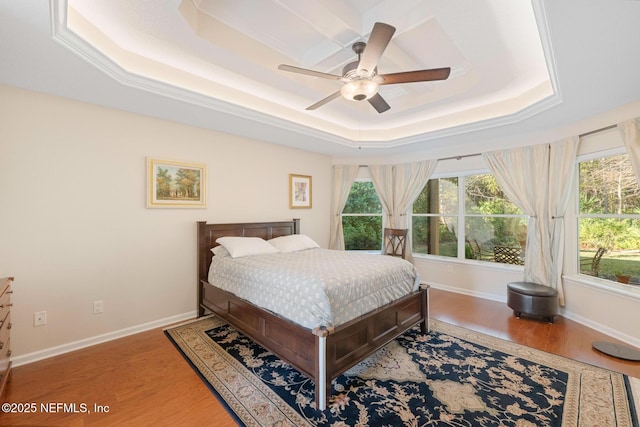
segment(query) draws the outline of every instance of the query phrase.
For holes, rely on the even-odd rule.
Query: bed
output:
[[[420,285],[418,289],[400,298],[337,326],[325,325],[309,328],[250,302],[209,283],[209,271],[213,256],[211,249],[217,246],[216,239],[227,236],[259,237],[265,240],[300,233],[300,219],[289,221],[222,224],[197,223],[198,272],[197,307],[199,317],[211,312],[223,318],[230,324],[313,380],[315,384],[315,400],[317,409],[325,409],[330,398],[331,380],[336,377],[418,323],[422,333],[428,333],[428,286]]]

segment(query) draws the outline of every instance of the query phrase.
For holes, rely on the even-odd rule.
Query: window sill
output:
[[[420,254],[413,253],[414,259],[419,260],[432,261],[442,263],[453,263],[476,267],[488,268],[509,271],[514,272],[512,271],[520,272],[524,271],[524,266],[520,265],[509,264],[487,261],[483,261],[468,259],[462,259],[451,257],[440,256],[436,255]]]
[[[582,286],[593,288],[617,295],[627,296],[636,299],[640,299],[640,285],[623,284],[621,283],[580,274],[575,274],[571,275],[563,275],[563,280],[572,282]]]

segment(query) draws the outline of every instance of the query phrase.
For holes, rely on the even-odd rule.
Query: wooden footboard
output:
[[[428,286],[423,286],[416,292],[333,329],[316,329],[312,330],[300,326],[211,285],[203,280],[200,285],[203,298],[200,304],[201,309],[214,312],[249,337],[315,381],[316,404],[318,408],[324,409],[329,401],[332,380],[380,348],[415,325],[420,324],[422,333],[428,333]]]

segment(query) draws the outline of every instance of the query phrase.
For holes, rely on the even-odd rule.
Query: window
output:
[[[458,247],[457,231],[459,210],[458,195],[458,177],[451,178],[430,179],[413,205],[412,226],[412,249],[414,253],[431,254],[452,257],[457,257]]]
[[[578,217],[579,269],[580,273],[615,281],[640,283],[640,189],[627,154],[614,153],[605,157],[586,159],[579,162],[579,204]]]
[[[471,175],[465,178],[465,258],[521,265],[524,264],[524,253],[527,230],[527,216],[506,197],[491,174]]]
[[[412,223],[413,252],[418,253],[504,263],[522,264],[524,259],[524,243],[526,239],[526,227],[527,217],[512,203],[507,200],[491,174],[477,175],[430,179],[413,206]],[[463,236],[459,236],[458,229],[466,230]]]
[[[372,182],[370,181],[355,181],[352,186],[344,209],[342,213],[342,222],[344,234],[345,246],[345,250],[372,250],[381,251],[382,247],[382,207]]]

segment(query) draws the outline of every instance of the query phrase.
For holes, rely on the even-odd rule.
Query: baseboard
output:
[[[561,315],[566,318],[576,322],[621,341],[637,348],[640,348],[640,340],[636,338],[623,333],[617,330],[613,329],[584,317],[575,314],[562,309],[561,310]]]
[[[194,318],[197,316],[196,310],[189,312],[146,323],[123,329],[53,347],[22,355],[11,358],[12,366],[15,367],[35,362],[44,359],[70,352],[102,343],[114,340],[138,333]]]

